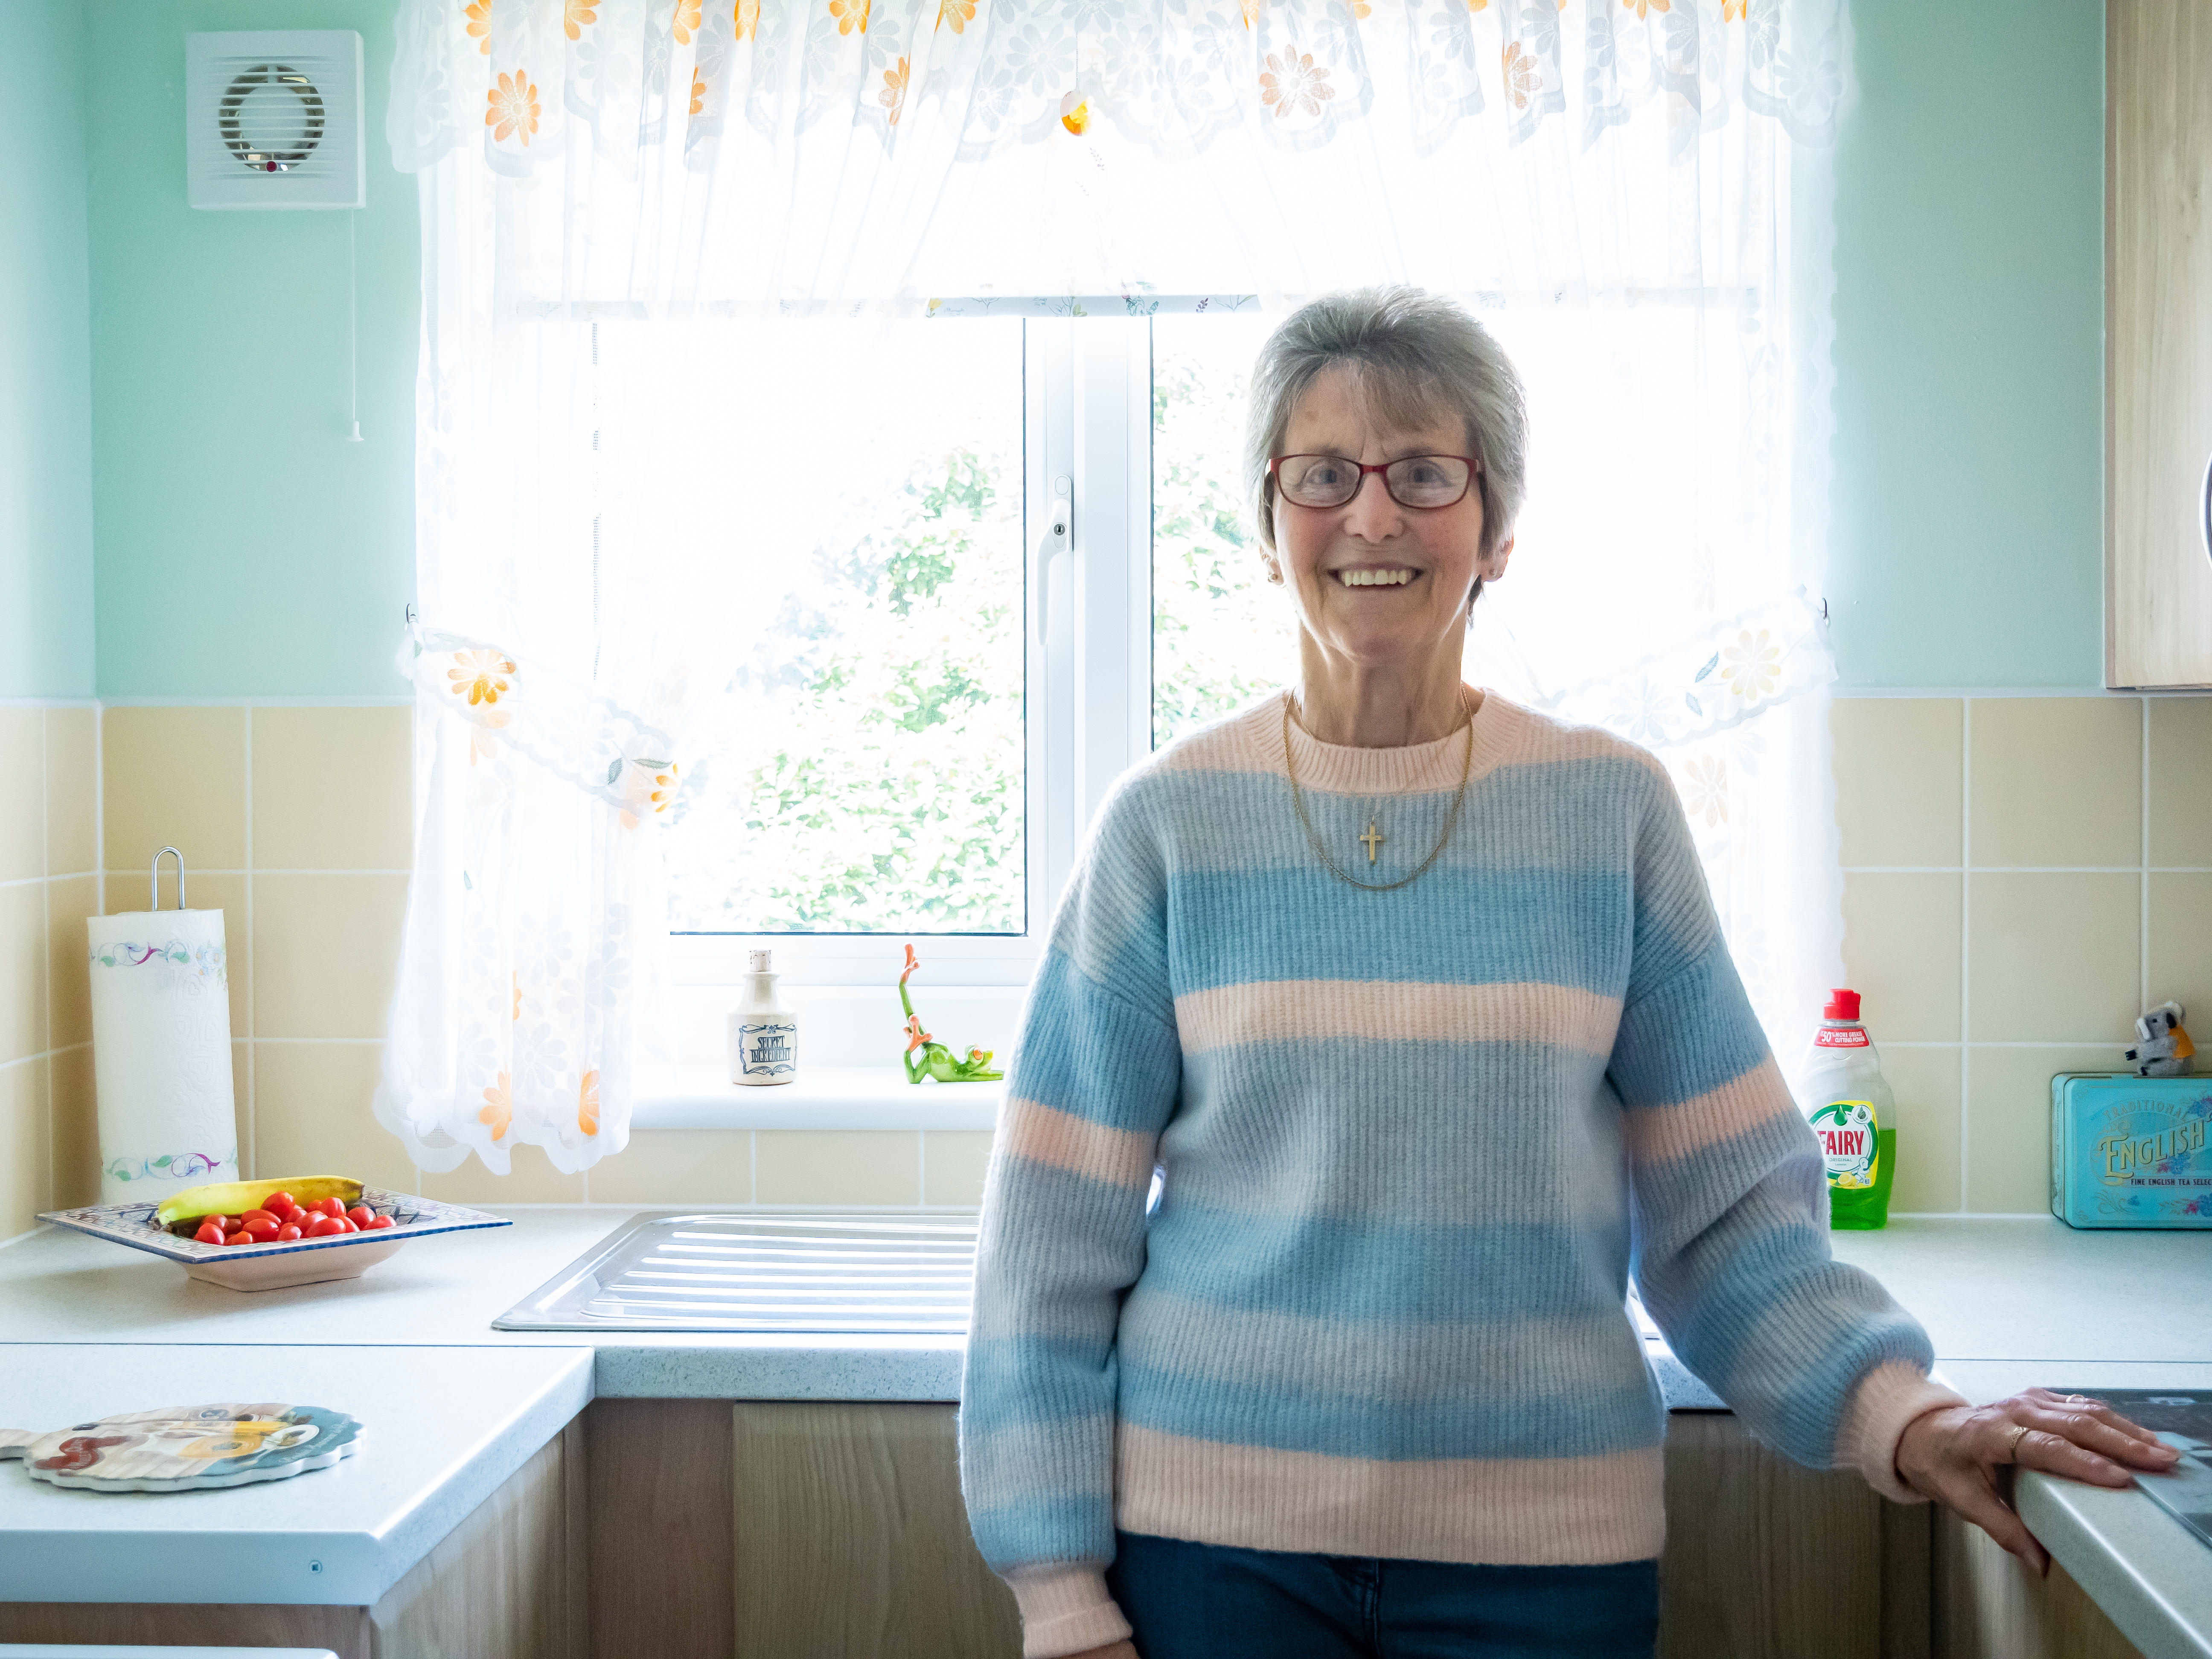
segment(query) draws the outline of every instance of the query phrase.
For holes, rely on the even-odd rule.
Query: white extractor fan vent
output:
[[[254,31],[187,35],[186,155],[191,206],[202,209],[359,208],[366,204],[362,37],[351,31]]]

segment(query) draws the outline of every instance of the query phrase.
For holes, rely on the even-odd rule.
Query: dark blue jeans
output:
[[[1107,1583],[1132,1626],[1139,1659],[1651,1659],[1658,1622],[1658,1572],[1656,1560],[1593,1566],[1500,1566],[1257,1551],[1121,1532]]]

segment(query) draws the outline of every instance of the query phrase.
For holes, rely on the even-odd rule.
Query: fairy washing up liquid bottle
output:
[[[1800,1070],[1796,1097],[1821,1145],[1830,1195],[1832,1228],[1869,1231],[1884,1227],[1895,1170],[1896,1144],[1892,1091],[1883,1077],[1877,1053],[1860,1018],[1860,997],[1854,990],[1836,989],[1826,1007],[1822,1026],[1815,1032]]]

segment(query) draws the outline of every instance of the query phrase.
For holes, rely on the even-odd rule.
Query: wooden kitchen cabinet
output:
[[[2212,687],[2212,555],[2208,555],[2208,519],[2212,511],[2212,8],[2200,0],[2107,0],[2106,170],[2106,678],[2109,687]]]
[[[732,1433],[737,1659],[1016,1659],[1021,1648],[1012,1597],[984,1565],[969,1535],[957,1483],[953,1407],[948,1404],[738,1403]],[[1931,1659],[1929,1512],[1885,1504],[1855,1474],[1803,1471],[1753,1442],[1729,1413],[1680,1413],[1672,1419],[1667,1454],[1668,1550],[1662,1566],[1662,1659]]]

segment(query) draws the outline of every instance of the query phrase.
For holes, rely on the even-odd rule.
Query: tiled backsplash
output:
[[[2118,1069],[2136,1016],[2153,1002],[2174,998],[2212,1030],[2212,699],[2195,697],[1974,696],[1838,699],[1833,725],[1845,897],[1846,963],[1898,1099],[1900,1134],[1894,1210],[2038,1212],[2047,1210],[2049,1077],[2062,1069]]]
[[[242,1159],[268,1174],[335,1168],[442,1198],[491,1202],[974,1204],[990,1142],[983,1132],[636,1131],[626,1152],[570,1177],[526,1147],[503,1181],[471,1162],[451,1175],[421,1175],[369,1115],[410,861],[409,710],[394,707],[0,708],[0,1238],[23,1230],[37,1209],[96,1198],[97,1165],[82,924],[105,879],[105,909],[141,907],[153,851],[173,842],[191,860],[190,902],[227,911]],[[1978,696],[1839,698],[1833,723],[1846,898],[1846,960],[1899,1097],[1899,1211],[2018,1212],[2045,1207],[2048,1076],[2057,1069],[2113,1067],[2139,1009],[2172,996],[2212,1018],[2212,699]]]
[[[92,1066],[83,917],[96,911],[99,713],[90,706],[10,706],[0,707],[0,1239],[21,1233],[59,1192],[66,1202],[97,1190],[97,1152],[92,1135]],[[69,1176],[58,1188],[57,1171]]]

